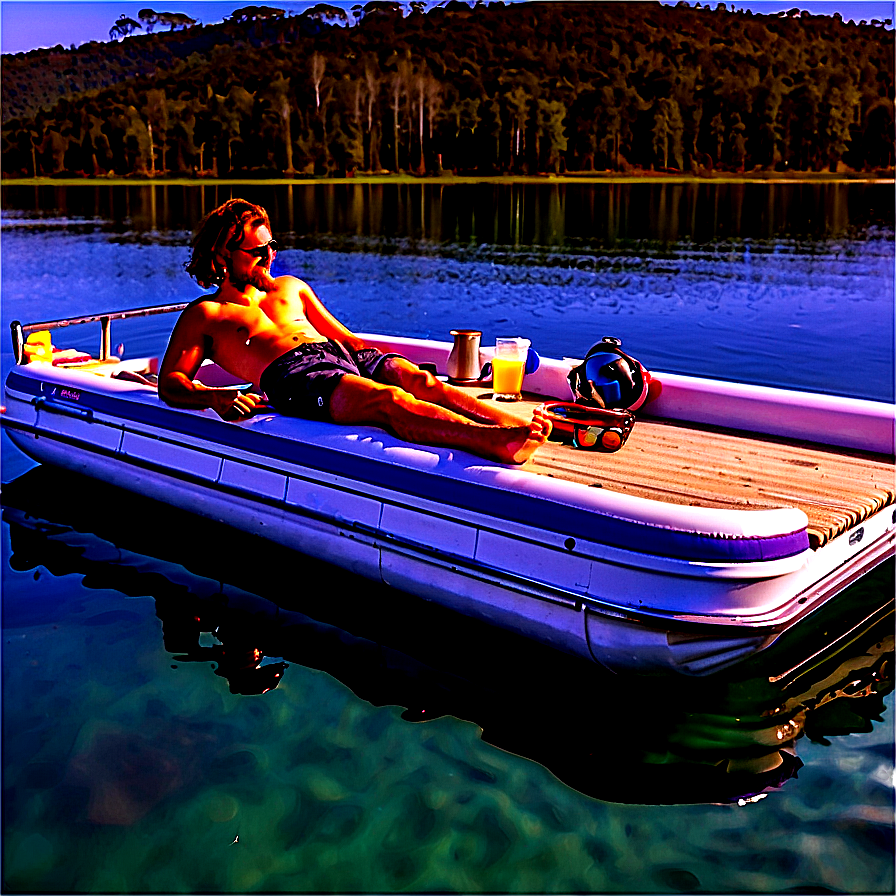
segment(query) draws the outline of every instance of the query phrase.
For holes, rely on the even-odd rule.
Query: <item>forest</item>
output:
[[[890,22],[854,23],[793,9],[781,15],[760,15],[697,3],[593,2],[451,3],[373,2],[356,6],[352,15],[323,3],[297,16],[272,7],[245,7],[218,25],[196,24],[141,34],[122,26],[119,39],[2,57],[2,173],[5,178],[52,176],[324,177],[371,173],[510,175],[669,172],[890,172],[894,163],[894,42]]]

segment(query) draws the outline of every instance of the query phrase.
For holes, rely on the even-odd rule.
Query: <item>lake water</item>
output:
[[[3,439],[3,881],[8,892],[629,892],[885,893],[894,891],[893,617],[863,626],[851,643],[826,649],[845,619],[895,587],[892,561],[852,588],[829,614],[739,673],[708,682],[623,679],[342,572],[115,490],[34,465]],[[265,204],[283,246],[277,268],[306,278],[336,315],[356,330],[444,338],[453,327],[477,327],[485,336],[524,335],[546,356],[579,356],[603,335],[616,335],[650,368],[883,400],[893,400],[893,185],[417,185],[3,188],[1,319],[26,321],[187,300],[199,292],[183,271],[189,230],[203,213],[234,194]],[[153,317],[112,331],[128,356],[162,352],[172,321]],[[71,330],[57,343],[94,349],[96,336]],[[13,359],[6,341],[0,347],[4,377]]]

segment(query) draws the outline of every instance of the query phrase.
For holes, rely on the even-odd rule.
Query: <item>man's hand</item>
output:
[[[210,407],[223,419],[232,422],[247,419],[255,414],[269,408],[263,396],[252,392],[242,392],[230,390],[215,390],[214,400]]]

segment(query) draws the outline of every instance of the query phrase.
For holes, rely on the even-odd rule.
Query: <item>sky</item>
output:
[[[184,13],[206,24],[220,22],[234,10],[247,5],[268,5],[298,14],[319,0],[280,2],[273,0],[213,0],[140,0],[136,2],[121,2],[117,0],[0,0],[0,53],[13,53],[60,44],[67,48],[93,40],[104,41],[109,40],[109,29],[122,13],[136,21],[138,10],[148,7],[161,11]],[[766,15],[798,7],[814,14],[829,15],[839,11],[846,20],[894,19],[894,3],[880,0],[810,0],[804,3],[797,0],[741,2],[727,0],[726,5],[740,10],[749,9]],[[330,4],[348,9],[364,0],[327,0]],[[711,5],[715,7],[718,0],[712,0]]]

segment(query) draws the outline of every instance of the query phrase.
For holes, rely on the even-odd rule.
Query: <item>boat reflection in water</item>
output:
[[[102,509],[120,502],[121,492],[48,467],[36,467],[5,487],[3,517],[10,527],[11,567],[22,572],[42,567],[54,575],[80,574],[84,587],[112,589],[130,597],[152,596],[172,664],[208,662],[235,695],[259,695],[276,688],[291,663],[327,672],[375,706],[400,705],[408,722],[453,715],[480,725],[484,742],[540,763],[571,787],[600,800],[643,804],[753,802],[795,777],[802,764],[797,747],[802,736],[815,741],[869,729],[884,711],[883,697],[893,688],[893,601],[880,598],[892,594],[893,560],[876,569],[834,603],[783,636],[774,647],[732,672],[695,680],[670,675],[619,676],[597,666],[291,552],[270,543],[137,496],[127,495],[129,527]],[[28,608],[48,622],[58,607]],[[248,564],[222,562],[222,555],[252,557]]]

